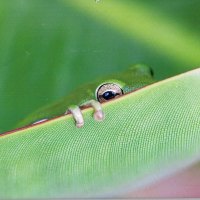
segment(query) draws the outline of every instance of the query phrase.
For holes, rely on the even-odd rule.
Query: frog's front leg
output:
[[[73,116],[75,120],[76,126],[79,128],[83,126],[84,125],[84,121],[82,113],[80,108],[81,107],[90,106],[94,108],[94,115],[93,115],[95,120],[98,121],[102,121],[104,119],[104,115],[101,104],[98,101],[94,100],[90,100],[80,105],[80,107],[79,106],[73,105],[69,107],[65,113],[66,114],[71,113]]]

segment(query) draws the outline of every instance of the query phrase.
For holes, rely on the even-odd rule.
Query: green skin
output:
[[[56,102],[47,106],[43,107],[30,115],[18,124],[17,127],[19,127],[31,124],[39,120],[44,119],[50,119],[60,115],[64,114],[68,107],[74,105],[79,105],[86,103],[90,100],[93,99],[97,100],[95,92],[98,87],[104,83],[115,83],[121,86],[121,90],[122,89],[124,94],[128,93],[153,83],[154,81],[151,69],[145,65],[139,64],[131,66],[128,70],[127,70],[121,73],[118,73],[107,76],[93,82],[89,84],[81,86],[72,93]]]

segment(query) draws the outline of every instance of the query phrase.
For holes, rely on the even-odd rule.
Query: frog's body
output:
[[[114,83],[120,86],[123,92],[123,94],[136,90],[152,83],[155,82],[152,76],[152,72],[150,68],[144,65],[142,65],[138,64],[138,65],[131,66],[129,69],[121,73],[118,73],[107,76],[87,85],[82,86],[75,90],[74,92],[58,101],[54,103],[44,107],[35,112],[21,122],[18,126],[22,126],[30,124],[42,119],[50,119],[57,116],[64,114],[64,113],[70,105],[79,105],[79,106],[86,103],[92,99],[98,100],[97,99],[96,94],[95,92],[99,86],[105,83]]]

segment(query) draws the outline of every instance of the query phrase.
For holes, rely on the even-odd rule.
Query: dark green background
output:
[[[98,77],[125,69],[131,64],[136,63],[144,63],[150,66],[154,69],[156,79],[160,80],[197,67],[200,63],[200,52],[194,52],[199,54],[199,58],[193,61],[183,62],[179,58],[165,52],[162,52],[162,48],[146,44],[145,40],[132,37],[106,23],[95,18],[88,12],[75,6],[71,6],[71,1],[79,2],[79,0],[46,0],[0,0],[0,120],[0,132],[12,129],[17,122],[36,109],[68,94],[81,84],[92,81]],[[134,7],[135,2],[146,9],[154,12],[154,16],[146,21],[158,18],[164,27],[166,19],[173,23],[173,27],[177,25],[176,30],[181,29],[183,36],[187,35],[198,38],[200,34],[200,0],[175,0],[171,1],[157,0],[121,0],[121,4],[127,4],[129,8]],[[93,2],[95,5],[95,0],[85,0],[85,5]],[[161,27],[147,27],[145,31],[147,34],[150,28],[158,29]],[[196,42],[196,48],[200,50],[200,44],[198,39]],[[170,34],[176,34],[172,28],[169,35],[170,41]],[[106,4],[106,0],[102,0],[99,4]],[[134,25],[124,22],[127,27]],[[190,51],[190,47],[185,45],[186,50]],[[174,48],[178,48],[175,41]],[[114,3],[118,1],[108,0]],[[187,61],[187,55],[183,55]]]

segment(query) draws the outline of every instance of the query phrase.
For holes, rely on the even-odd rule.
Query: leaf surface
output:
[[[106,115],[106,119],[100,123],[93,120],[91,108],[83,110],[85,125],[83,128],[79,129],[75,127],[73,119],[71,115],[64,116],[44,123],[5,134],[0,137],[0,198],[39,198],[44,197],[48,198],[63,197],[117,197],[122,196],[131,191],[140,188],[187,166],[199,160],[200,146],[200,69],[197,69],[187,73],[162,81],[139,90],[112,101],[102,104]]]

